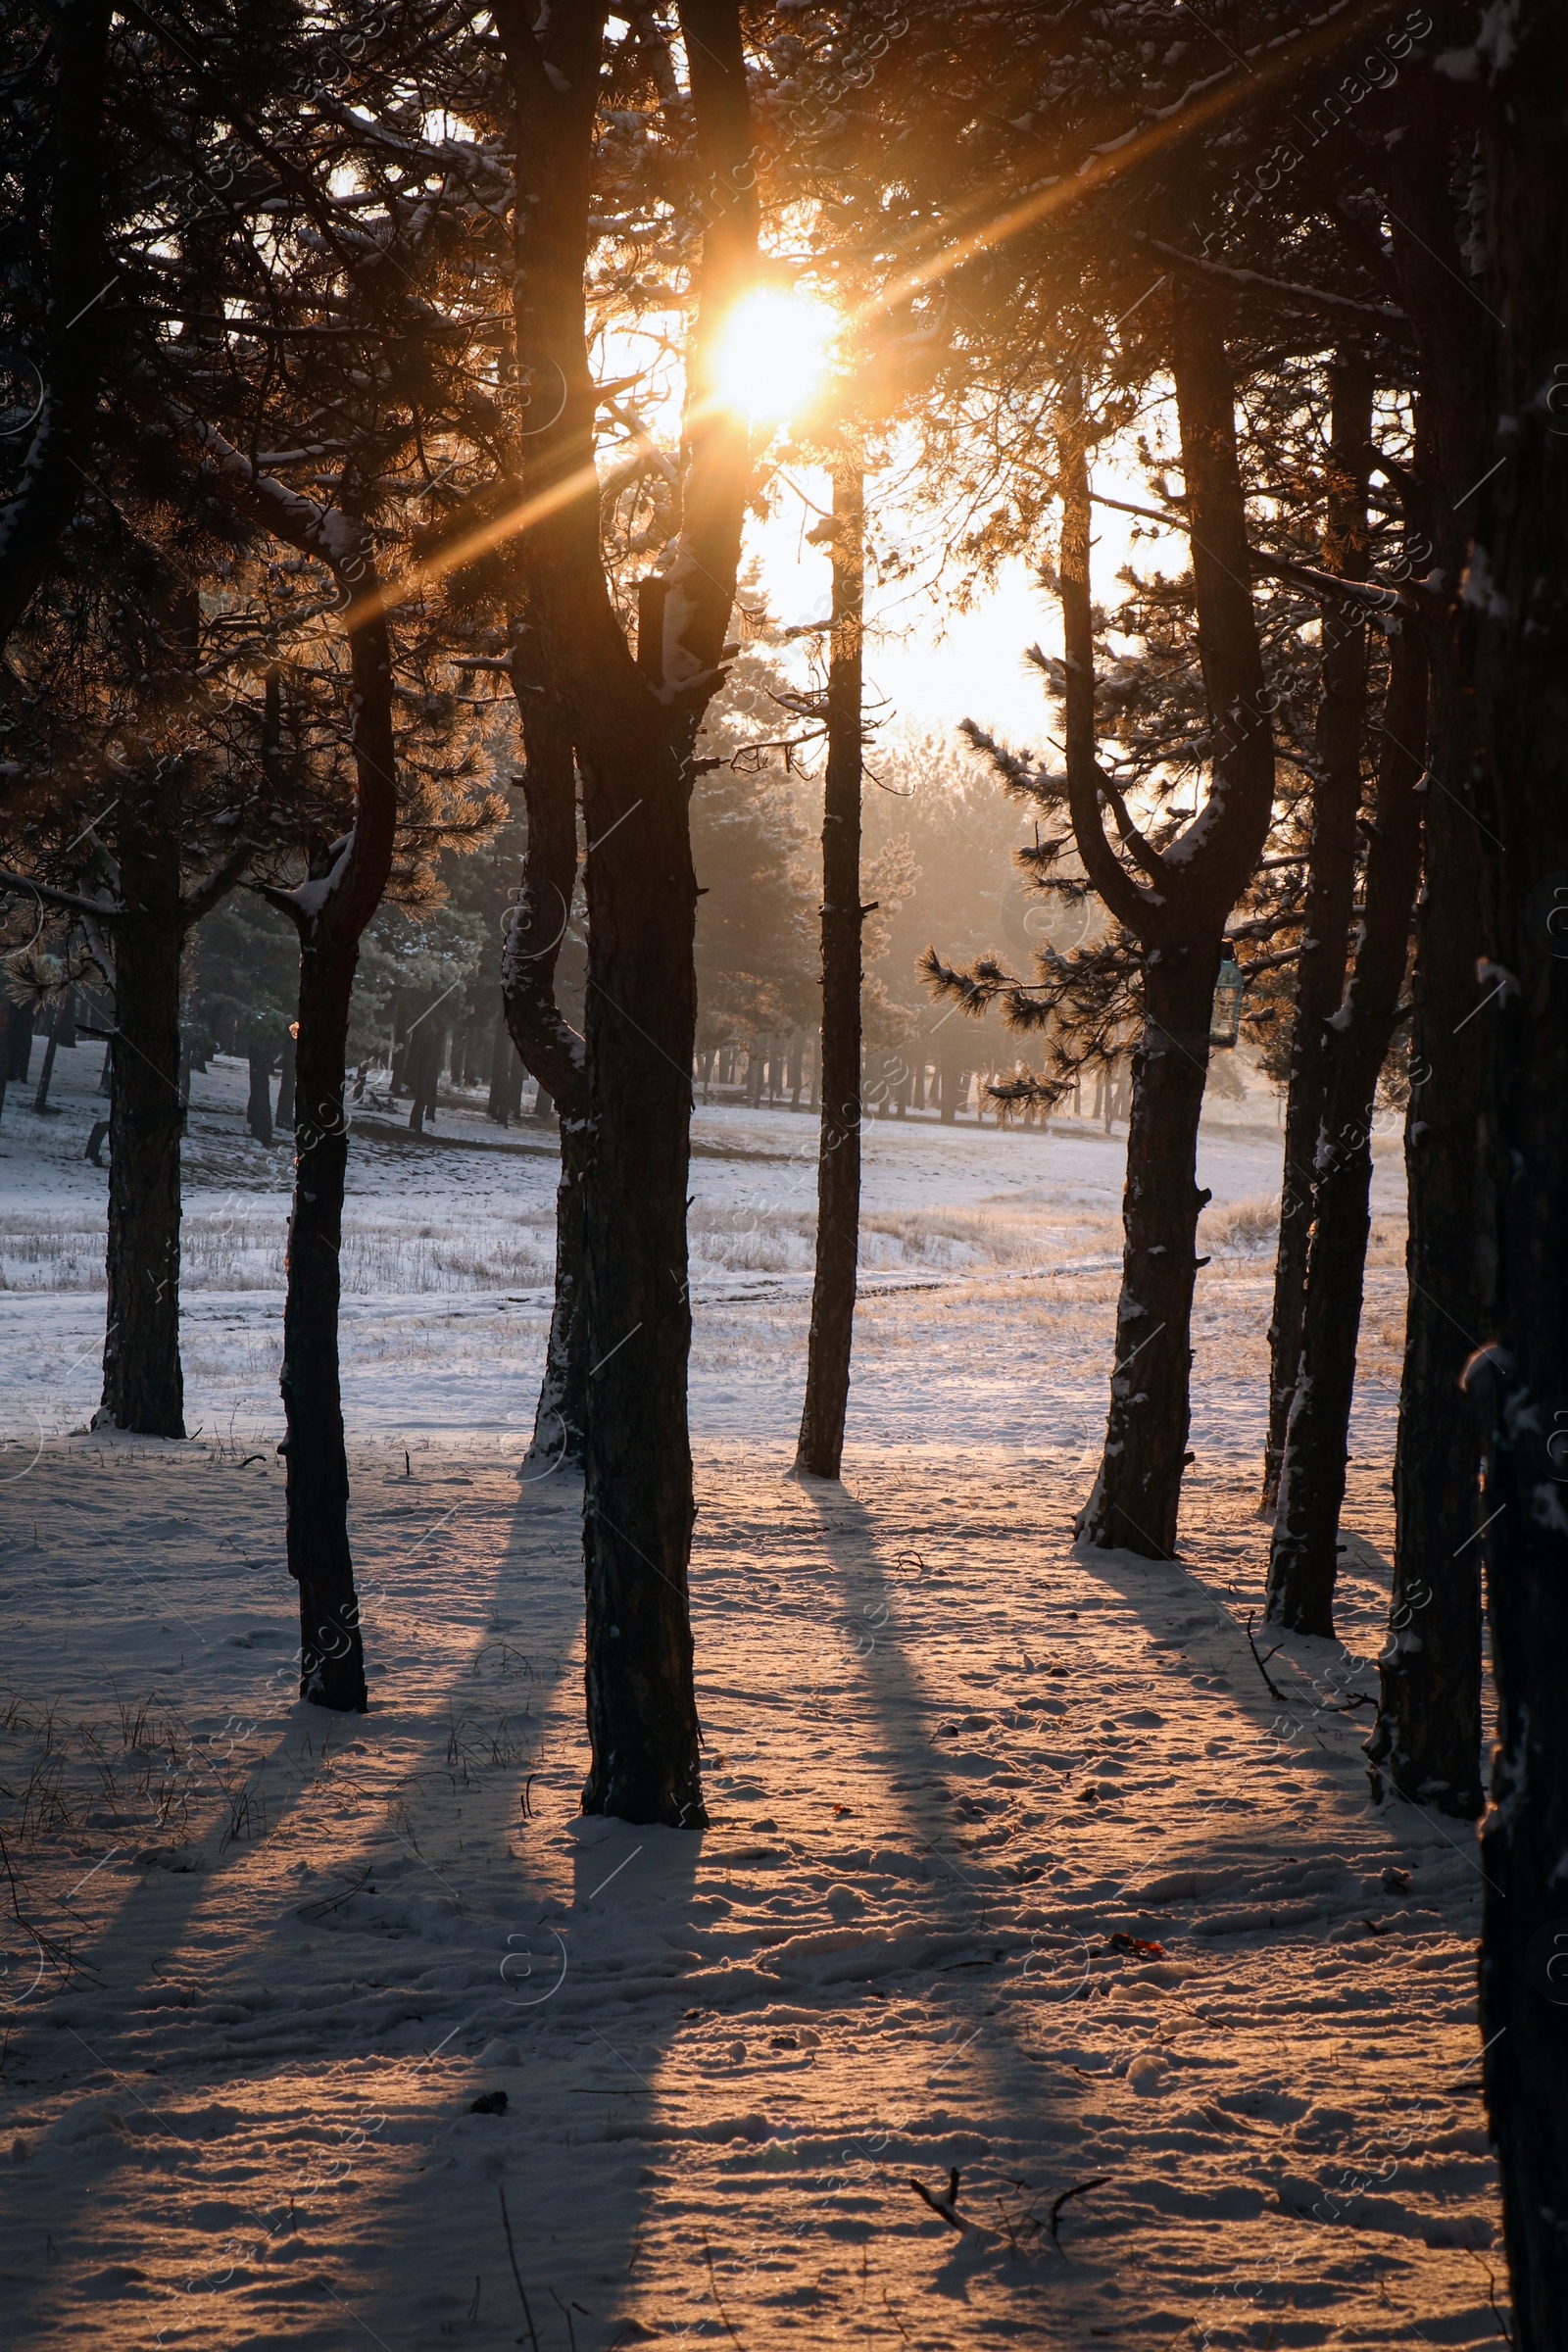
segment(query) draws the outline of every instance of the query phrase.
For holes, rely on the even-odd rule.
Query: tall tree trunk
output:
[[[1259,646],[1249,584],[1250,564],[1236,441],[1234,389],[1225,346],[1203,296],[1183,297],[1173,318],[1172,349],[1192,545],[1199,649],[1216,752],[1207,805],[1163,858],[1144,839],[1098,757],[1095,732],[1089,486],[1079,395],[1063,445],[1065,492],[1060,571],[1065,640],[1068,796],[1075,840],[1090,880],[1114,915],[1144,942],[1145,1033],[1133,1058],[1122,1283],[1105,1448],[1094,1491],[1074,1526],[1080,1542],[1158,1557],[1173,1557],[1190,1417],[1191,1319],[1198,1216],[1207,1197],[1196,1183],[1197,1139],[1225,920],[1254,867],[1272,811],[1274,757]],[[1102,826],[1102,804],[1111,809],[1128,854],[1150,882],[1139,881],[1114,856]]]
[[[860,871],[862,742],[863,483],[858,458],[841,449],[833,463],[832,604],[822,851],[822,1101],[818,1170],[818,1209],[807,1380],[797,1455],[798,1466],[818,1477],[836,1480],[840,1474],[848,1402],[857,1278],[860,1179],[861,931]]]
[[[416,1133],[423,1134],[425,1119],[436,1115],[439,1080],[445,1045],[445,1033],[426,1013],[412,1025],[407,1047],[405,1073],[411,1096],[409,1126]]]
[[[1408,1303],[1395,1467],[1396,1544],[1389,1643],[1381,1662],[1380,1773],[1402,1794],[1465,1814],[1472,1808],[1480,1726],[1479,1433],[1460,1384],[1483,1331],[1477,1251],[1479,1169],[1476,1120],[1497,1018],[1476,970],[1481,949],[1481,857],[1489,846],[1474,804],[1474,717],[1447,613],[1428,623],[1429,739],[1405,1143],[1408,1206]],[[1434,578],[1452,587],[1463,572],[1474,486],[1487,469],[1481,338],[1488,313],[1463,291],[1460,222],[1450,197],[1447,132],[1418,110],[1396,152],[1394,260],[1421,354],[1416,472],[1427,502]]]
[[[367,1711],[362,1635],[347,1526],[349,1487],[338,1358],[341,1234],[347,1159],[344,1099],[348,1027],[360,938],[378,902],[390,869],[396,815],[390,638],[368,564],[361,602],[345,615],[351,643],[356,810],[353,832],[324,855],[309,894],[269,893],[297,922],[301,938],[294,1193],[289,1227],[281,1391],[286,1422],[288,1566],[300,1589],[300,1695],[335,1711]]]
[[[180,891],[184,839],[183,763],[143,747],[143,770],[120,795],[118,831],[120,909],[113,918],[115,981],[114,1073],[107,1128],[111,1151],[108,1232],[108,1309],[101,1417],[125,1430],[183,1437],[183,1392],[179,1351],[180,1142],[186,1121],[179,1026],[181,954],[186,933],[234,884],[253,852],[249,841],[236,844],[188,896]],[[200,647],[200,600],[186,579],[161,564],[145,583],[154,591],[165,655],[148,683],[167,712],[186,702]]]
[[[1339,1004],[1344,983],[1354,886],[1365,711],[1366,635],[1364,609],[1348,600],[1324,606],[1321,623],[1322,655],[1312,794],[1312,822],[1303,931],[1298,964],[1285,1126],[1285,1151],[1270,1345],[1270,1392],[1261,1506],[1267,1513],[1277,1502],[1286,1430],[1301,1348],[1315,1148],[1325,1100],[1329,1018]],[[1355,345],[1341,351],[1331,370],[1332,423],[1323,557],[1325,567],[1351,579],[1365,579],[1370,568],[1366,501],[1371,451],[1373,369],[1369,351]]]
[[[1092,1544],[1162,1559],[1176,1556],[1179,1500],[1189,1433],[1190,1319],[1197,1268],[1196,1236],[1199,1215],[1210,1197],[1196,1182],[1197,1139],[1207,1068],[1209,1025],[1222,946],[1217,931],[1205,947],[1172,951],[1145,968],[1145,1031],[1134,1056],[1123,1213],[1125,1241],[1109,1412],[1102,1468],[1074,1533]]]
[[[341,1236],[347,1154],[343,1102],[350,1004],[359,936],[343,941],[330,933],[302,939],[297,1067],[301,1106],[295,1128],[295,1184],[288,1235],[281,1392],[286,1421],[288,1566],[300,1589],[301,1696],[339,1711],[367,1710],[363,1647],[347,1525],[349,1487],[338,1361]]]
[[[179,1100],[179,970],[183,931],[178,832],[159,783],[144,775],[122,786],[118,840],[122,915],[115,927],[115,1072],[109,1118],[108,1291],[103,1397],[99,1418],[121,1429],[167,1437],[183,1438],[183,1395],[179,1351],[180,1144],[183,1116]]]
[[[525,752],[522,781],[529,834],[516,903],[508,923],[502,969],[503,1010],[520,1061],[560,1105],[561,1172],[557,1197],[555,1285],[552,1317],[529,1454],[534,1465],[584,1464],[588,1415],[588,1324],[585,1299],[584,1187],[588,1160],[589,1098],[584,1042],[561,1014],[554,978],[570,915],[578,865],[575,768],[569,725],[544,675],[537,632],[521,624],[514,628],[511,664]]]
[[[1366,866],[1366,913],[1346,1002],[1333,1018],[1323,1121],[1313,1152],[1313,1215],[1300,1364],[1289,1424],[1268,1581],[1268,1616],[1295,1631],[1331,1636],[1339,1520],[1344,1494],[1366,1250],[1370,1227],[1371,1137],[1376,1086],[1397,1014],[1420,860],[1420,802],[1416,794],[1424,766],[1427,680],[1426,651],[1412,619],[1392,642],[1375,821]]]
[[[270,1042],[254,1028],[247,1042],[248,1082],[247,1126],[252,1139],[270,1148],[273,1140],[270,1085],[272,1056]]]
[[[696,1004],[693,953],[696,895],[688,823],[696,731],[721,669],[738,562],[748,475],[748,434],[712,383],[710,360],[723,317],[756,267],[757,227],[745,58],[736,0],[683,0],[680,10],[702,182],[727,192],[705,222],[697,321],[687,348],[688,410],[681,526],[642,606],[635,663],[610,600],[601,550],[584,303],[593,128],[605,10],[595,5],[533,16],[511,0],[496,15],[516,106],[517,358],[558,395],[554,420],[524,443],[524,479],[534,516],[520,546],[531,612],[578,755],[587,837],[589,1160],[585,1190],[585,1259],[591,1387],[584,1499],[586,1706],[592,1753],[584,1810],[697,1827],[703,1813],[688,1582],[694,1510],[686,1390],[691,1326],[685,1223]]]
[[[695,1823],[702,1807],[687,1580],[694,1516],[686,1397],[691,1324],[685,1218],[696,1001],[692,958],[697,895],[686,819],[690,773],[674,749],[650,759],[643,740],[618,766],[583,756],[589,934],[586,1045],[589,1102],[584,1246],[590,1360],[584,1528],[587,1595],[588,1719],[594,1757],[583,1807],[641,1822]]]
[[[106,276],[102,188],[103,100],[111,11],[109,0],[63,0],[54,15],[46,70],[50,158],[49,280],[39,409],[14,494],[0,514],[0,650],[4,647],[45,576],[55,550],[93,472],[94,413],[107,340],[105,313],[97,307]]]
[[[1491,1803],[1482,1832],[1481,2032],[1491,2131],[1499,2163],[1518,2352],[1558,2352],[1568,2340],[1568,2034],[1564,2031],[1562,1956],[1568,1949],[1568,1718],[1562,1690],[1568,1649],[1568,612],[1562,553],[1568,544],[1568,456],[1561,354],[1568,350],[1568,189],[1561,167],[1563,91],[1568,87],[1568,18],[1544,0],[1527,0],[1507,21],[1507,38],[1483,55],[1489,304],[1502,325],[1485,415],[1495,423],[1482,465],[1498,466],[1481,501],[1463,618],[1472,640],[1485,867],[1486,985],[1502,991],[1489,1012],[1489,1083],[1483,1102],[1486,1359],[1478,1369],[1490,1419],[1483,1513],[1498,1713]]]
[[[291,1024],[284,1029],[280,1055],[281,1069],[274,1120],[276,1127],[286,1132],[292,1132],[295,1120],[295,1108],[297,1086],[297,1062],[296,1040]]]
[[[12,1004],[7,1007],[8,1019],[5,1037],[6,1074],[10,1080],[25,1083],[29,1069],[31,1044],[34,1032],[34,1011],[31,1003],[24,1005]]]
[[[74,992],[69,991],[56,1006],[50,1028],[33,1105],[34,1111],[41,1114],[49,1109],[49,1094],[58,1049],[68,1024],[73,1032],[70,1042],[74,1042],[74,1021],[72,1015]]]
[[[380,900],[391,865],[397,814],[391,641],[369,538],[343,528],[349,510],[341,505],[331,515],[306,496],[285,489],[203,420],[170,403],[166,413],[204,453],[204,479],[258,526],[331,568],[345,598],[344,626],[350,649],[350,709],[356,813],[351,831],[314,859],[308,881],[293,892],[265,887],[263,895],[295,922],[301,940],[294,1190],[289,1228],[281,1391],[285,1416],[287,1564],[300,1589],[300,1695],[336,1711],[365,1711],[367,1702],[362,1637],[347,1528],[348,1476],[338,1365],[339,1255],[347,1157],[345,1096],[347,1034],[359,941]],[[278,719],[279,696],[275,675],[268,685],[268,730]],[[222,874],[183,908],[195,920]]]
[[[522,1085],[528,1072],[513,1042],[504,1002],[497,1013],[492,1041],[486,1116],[506,1128],[520,1110]]]

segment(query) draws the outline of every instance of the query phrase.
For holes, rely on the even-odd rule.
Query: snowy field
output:
[[[343,1373],[373,1712],[345,1723],[293,1701],[276,1384],[288,1154],[246,1138],[239,1064],[196,1078],[187,1150],[185,1446],[80,1435],[99,1395],[104,1175],[81,1159],[101,1050],[61,1053],[52,1119],[14,1086],[0,1123],[0,1820],[9,1859],[0,2268],[7,2346],[607,2347],[645,2342],[807,2346],[1469,2344],[1496,2339],[1495,2182],[1483,2132],[1474,2000],[1478,1860],[1464,1829],[1407,1806],[1371,1809],[1360,1755],[1384,1597],[1402,1295],[1402,1179],[1397,1138],[1380,1139],[1338,1643],[1289,1641],[1261,1674],[1247,1642],[1267,1550],[1255,1504],[1280,1143],[1271,1095],[1215,1104],[1202,1134],[1203,1230],[1183,1567],[1070,1552],[1070,1521],[1098,1455],[1115,1299],[1124,1135],[878,1121],[866,1131],[865,1267],[843,1490],[790,1479],[809,1289],[814,1126],[803,1113],[699,1110],[693,1179],[695,1634],[712,1828],[699,1838],[584,1820],[577,1495],[564,1480],[518,1483],[548,1308],[555,1166],[547,1135],[444,1110],[433,1142],[362,1126],[351,1154]],[[918,2199],[958,2170],[959,2234]]]

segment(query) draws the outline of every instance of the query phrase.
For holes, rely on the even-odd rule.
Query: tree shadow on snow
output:
[[[910,2209],[895,2208],[895,2229],[929,2239],[927,2292],[964,2302],[979,2278],[1032,2293],[1049,2292],[1053,2326],[1069,2328],[1088,2313],[1102,2277],[1093,2246],[1076,2249],[1070,2273],[1060,2250],[1027,2230],[1017,2236],[997,2226],[1004,2189],[1015,2213],[1041,2192],[1015,2180],[1008,2144],[1048,2143],[1063,2188],[1078,2176],[1079,2118],[1039,2058],[1019,2046],[1004,1993],[1027,1979],[1038,1958],[1032,1932],[1018,1924],[1020,1901],[1036,1894],[998,1867],[1005,1843],[980,1851],[960,1838],[1005,1831],[1010,1803],[988,1794],[979,1750],[965,1744],[954,1704],[930,1692],[907,1645],[932,1641],[931,1609],[952,1609],[957,1594],[895,1565],[901,1535],[841,1486],[801,1476],[799,1492],[816,1518],[820,1543],[838,1589],[844,1631],[882,1740],[866,1761],[882,1765],[931,1878],[916,1899],[936,1917],[928,1953],[883,1980],[906,1997],[930,1999],[934,2064],[920,2051],[919,2103],[893,2128],[887,2164],[938,2186],[951,2158],[965,2176],[957,2210],[971,2222],[961,2235]],[[961,1621],[946,1637],[963,1642]]]
[[[568,2340],[555,2294],[576,2307],[580,2343],[606,2342],[586,2313],[614,2312],[640,2218],[634,2159],[660,2055],[637,2031],[636,1987],[673,1957],[662,1931],[687,1912],[701,1839],[580,1818],[580,1487],[524,1485],[496,1544],[466,1537],[450,1570],[505,1665],[510,1639],[541,1663],[513,1690],[435,1649],[373,1688],[369,1718],[337,1718],[299,1702],[287,1708],[257,1776],[271,1791],[263,1836],[204,1838],[193,1870],[151,1867],[76,1957],[89,1968],[28,2024],[72,2028],[53,2047],[85,2079],[47,2136],[78,2144],[64,2204],[54,2163],[18,2168],[16,2187],[43,2198],[35,2218],[19,2201],[19,2236],[51,2236],[56,2267],[10,2275],[14,2335],[107,2320],[115,2302],[138,2330],[163,2321],[162,2343],[341,2344],[366,2332],[398,2343],[453,2329],[477,2347],[526,2335],[500,2197],[540,2344]],[[379,1583],[384,1610],[417,1605],[417,1589],[400,1590],[400,1561],[412,1552],[389,1522],[355,1537],[367,1591]],[[540,2077],[563,2077],[555,2123],[541,2131]]]

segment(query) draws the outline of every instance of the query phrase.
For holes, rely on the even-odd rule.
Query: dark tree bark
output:
[[[1331,1636],[1339,1520],[1344,1494],[1366,1250],[1370,1227],[1371,1135],[1376,1087],[1398,1010],[1420,858],[1420,782],[1424,766],[1427,689],[1426,650],[1413,621],[1406,621],[1393,642],[1380,752],[1378,795],[1365,877],[1366,911],[1346,1000],[1332,1021],[1323,1119],[1313,1153],[1312,1224],[1300,1360],[1289,1424],[1268,1578],[1268,1617],[1296,1631]]]
[[[570,728],[544,676],[537,633],[522,625],[514,630],[511,666],[524,743],[523,790],[528,822],[528,839],[517,899],[508,926],[502,972],[503,1009],[521,1063],[560,1107],[561,1174],[558,1186],[555,1283],[552,1318],[529,1455],[533,1466],[585,1463],[588,1411],[588,1323],[585,1300],[584,1207],[589,1121],[589,1095],[584,1043],[561,1012],[555,993],[555,977],[577,879],[576,784]]]
[[[412,1099],[408,1126],[416,1133],[423,1134],[425,1119],[436,1115],[439,1079],[444,1054],[445,1032],[426,1015],[416,1018],[406,1039],[405,1078]]]
[[[98,1418],[123,1430],[173,1438],[184,1437],[179,1337],[180,1139],[184,1117],[179,1098],[179,970],[183,931],[178,820],[166,804],[173,787],[145,774],[122,785],[117,836],[121,912],[114,926],[115,1071],[109,1117],[108,1289],[103,1398]]]
[[[521,543],[528,606],[577,752],[587,835],[589,1160],[585,1192],[585,1257],[591,1391],[585,1483],[586,1682],[592,1760],[583,1809],[691,1827],[704,1821],[687,1584],[694,1511],[686,1393],[690,1331],[685,1220],[696,1004],[693,954],[696,892],[688,818],[696,727],[718,679],[737,568],[748,468],[746,429],[714,398],[706,361],[720,318],[755,267],[757,230],[743,47],[735,0],[687,0],[681,9],[702,177],[719,190],[705,232],[698,318],[688,356],[688,443],[681,528],[647,598],[635,662],[613,612],[601,557],[584,315],[591,144],[605,9],[592,5],[540,20],[509,0],[496,15],[517,107],[517,355],[560,414],[522,445],[530,525]]]
[[[74,1047],[75,1040],[74,992],[69,988],[54,1011],[33,1104],[33,1110],[41,1115],[49,1109],[49,1095],[57,1053],[62,1043]]]
[[[44,351],[39,355],[40,404],[16,492],[0,514],[0,649],[6,644],[43,579],[93,469],[92,427],[105,345],[106,313],[99,302],[105,282],[102,206],[103,106],[107,42],[112,12],[107,0],[62,0],[54,19],[50,123],[49,283]]]
[[[34,1013],[32,1004],[24,1005],[10,1004],[4,1007],[7,1017],[5,1036],[5,1075],[8,1080],[25,1082],[29,1069],[31,1044],[34,1032]]]
[[[1178,1509],[1190,1424],[1190,1317],[1196,1275],[1196,1228],[1209,1195],[1196,1183],[1197,1139],[1207,1068],[1209,1022],[1221,950],[1217,932],[1208,944],[1166,949],[1145,968],[1145,1030],[1133,1056],[1132,1100],[1123,1201],[1124,1255],[1105,1451],[1095,1492],[1074,1532],[1094,1544],[1163,1559],[1176,1556]]]
[[[497,1013],[492,1042],[487,1117],[506,1128],[519,1115],[526,1068],[514,1046],[503,1003]]]
[[[1481,857],[1489,846],[1474,804],[1474,716],[1446,609],[1428,617],[1429,739],[1406,1128],[1408,1305],[1395,1469],[1396,1549],[1389,1643],[1381,1662],[1380,1775],[1404,1795],[1467,1815],[1473,1810],[1480,1720],[1479,1436],[1460,1384],[1483,1330],[1477,1256],[1479,1172],[1476,1119],[1497,1017],[1476,973],[1481,948]],[[1466,289],[1444,115],[1417,107],[1394,157],[1394,261],[1418,346],[1421,379],[1416,469],[1435,580],[1450,592],[1463,573],[1475,485],[1488,468],[1482,369],[1488,312]]]
[[[278,1096],[274,1116],[275,1127],[290,1133],[294,1127],[297,1084],[296,1046],[293,1026],[285,1027],[280,1050],[280,1075]]]
[[[149,749],[144,765],[127,778],[116,802],[119,862],[100,850],[97,862],[114,895],[94,900],[31,884],[34,896],[82,916],[114,986],[116,1054],[108,1120],[95,1125],[86,1154],[95,1161],[104,1132],[111,1144],[107,1253],[108,1297],[103,1397],[96,1420],[149,1435],[183,1437],[178,1297],[180,1243],[179,1145],[185,1118],[180,1083],[179,970],[184,934],[236,883],[253,850],[242,841],[188,895],[181,892],[183,821],[180,760],[155,759]],[[177,576],[161,567],[148,582],[161,602],[160,633],[174,662],[156,682],[160,700],[176,706],[188,692],[199,641],[200,612],[196,594]]]
[[[1560,1958],[1568,1943],[1568,1717],[1562,1694],[1568,1644],[1568,447],[1561,355],[1568,350],[1568,187],[1561,169],[1562,93],[1568,86],[1568,19],[1542,0],[1529,0],[1509,19],[1509,40],[1483,56],[1489,307],[1502,322],[1484,413],[1492,425],[1482,465],[1499,466],[1483,495],[1462,612],[1471,646],[1484,848],[1486,985],[1501,990],[1489,1013],[1489,1084],[1482,1100],[1485,1355],[1473,1374],[1488,1423],[1483,1517],[1498,1712],[1491,1805],[1484,1825],[1481,2031],[1491,2130],[1499,2167],[1518,2352],[1557,2352],[1568,2339],[1568,2038]]]
[[[1070,420],[1062,447],[1065,489],[1060,572],[1065,641],[1068,797],[1075,840],[1088,877],[1109,909],[1144,945],[1145,1031],[1133,1057],[1122,1283],[1105,1446],[1095,1490],[1074,1525],[1080,1542],[1159,1558],[1174,1556],[1189,1426],[1190,1331],[1198,1217],[1208,1197],[1196,1183],[1197,1133],[1208,1058],[1213,996],[1227,915],[1256,863],[1273,807],[1274,752],[1250,585],[1250,558],[1235,434],[1234,388],[1219,326],[1200,295],[1184,297],[1175,314],[1172,347],[1193,558],[1200,656],[1216,750],[1208,802],[1171,852],[1157,854],[1142,836],[1098,757],[1095,734],[1093,627],[1089,578],[1090,498],[1082,428]],[[1119,861],[1104,832],[1102,805],[1109,808],[1138,876]]]
[[[302,940],[296,1063],[295,1183],[289,1227],[281,1390],[286,1421],[288,1566],[300,1589],[301,1696],[339,1712],[367,1710],[363,1641],[347,1527],[348,1480],[338,1358],[341,1238],[347,1156],[344,1100],[348,1026],[360,939],[377,905],[390,870],[396,816],[390,636],[367,552],[359,596],[344,617],[351,643],[355,823],[349,835],[313,861],[313,875],[297,891],[268,895],[294,917]]]
[[[265,529],[331,569],[345,598],[344,624],[351,656],[350,701],[356,817],[349,833],[312,859],[310,877],[294,891],[264,891],[294,921],[302,943],[296,1055],[295,1179],[289,1230],[281,1389],[286,1424],[288,1567],[300,1590],[300,1696],[338,1712],[367,1710],[362,1635],[347,1526],[348,1477],[338,1360],[339,1261],[347,1158],[345,1094],[348,1018],[361,936],[379,903],[391,866],[397,812],[390,634],[368,536],[360,545],[320,507],[266,474],[211,427],[169,403],[171,419],[203,451],[202,484],[239,507]]]
[[[857,1280],[860,1179],[861,937],[863,922],[860,889],[864,509],[862,472],[858,457],[841,450],[833,463],[831,634],[827,698],[827,753],[822,842],[823,897],[821,919],[822,1024],[822,1088],[815,1263],[805,1393],[796,1465],[826,1480],[840,1476],[849,1391]]]
[[[180,1188],[179,1152],[185,1114],[180,1086],[179,996],[181,952],[186,932],[233,886],[250,856],[250,844],[239,843],[189,895],[181,892],[183,823],[181,763],[176,760],[145,768],[122,789],[117,813],[118,866],[107,860],[118,902],[93,911],[91,928],[113,941],[116,1058],[109,1113],[108,1302],[101,1421],[142,1434],[182,1437],[182,1375],[179,1352]],[[175,704],[187,693],[199,643],[200,615],[196,595],[181,579],[165,573],[158,582],[163,635],[175,663],[158,683],[163,699]]]
[[[1344,985],[1354,886],[1365,711],[1366,619],[1359,603],[1324,605],[1321,623],[1322,651],[1305,918],[1297,969],[1273,1309],[1270,1327],[1270,1394],[1261,1508],[1271,1512],[1277,1501],[1286,1432],[1301,1348],[1315,1147],[1325,1100],[1330,1016],[1339,1005]],[[1369,569],[1367,509],[1374,387],[1370,353],[1354,345],[1341,352],[1331,371],[1332,412],[1324,567],[1364,581]]]
[[[273,1143],[273,1128],[270,1092],[272,1055],[271,1044],[254,1031],[247,1042],[248,1078],[247,1126],[252,1138],[268,1148]]]

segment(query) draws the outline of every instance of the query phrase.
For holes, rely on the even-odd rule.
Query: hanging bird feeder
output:
[[[1211,1049],[1234,1049],[1238,1042],[1243,1002],[1246,988],[1246,975],[1227,945],[1218,972],[1213,999],[1209,1041]]]

